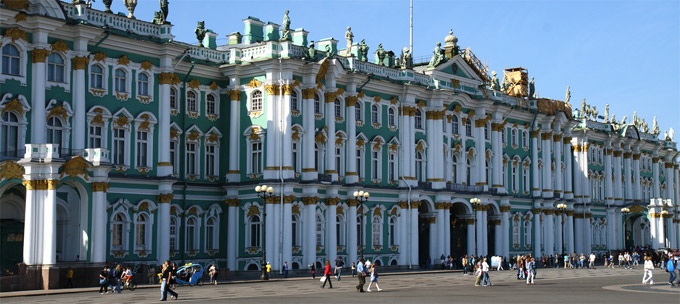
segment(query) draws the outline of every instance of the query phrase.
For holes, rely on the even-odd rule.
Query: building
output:
[[[633,123],[604,122],[585,105],[573,110],[568,101],[527,98],[533,93],[525,69],[508,69],[502,89],[469,49],[461,50],[453,33],[446,36],[444,46],[431,62],[411,64],[408,54],[400,58],[380,48],[370,57],[365,45],[354,43],[347,53],[333,38],[318,40],[312,50],[305,29],[290,29],[252,17],[244,18],[244,32],[228,34],[229,44],[216,46],[217,34],[199,25],[197,32],[201,45],[173,41],[172,28],[160,11],[153,23],[90,8],[86,5],[47,0],[5,0],[0,8],[2,56],[0,79],[0,196],[2,288],[55,288],[66,264],[95,274],[104,263],[154,264],[167,259],[180,262],[211,263],[236,271],[259,269],[263,253],[276,270],[286,261],[295,269],[341,257],[350,262],[362,254],[381,265],[420,265],[444,255],[482,254],[508,256],[522,253],[601,252],[641,245],[677,248],[680,236],[678,213],[678,151],[671,135],[663,139],[636,116]],[[262,200],[253,189],[262,183],[274,187],[273,196]],[[364,201],[355,199],[354,191],[369,191],[370,197]]]

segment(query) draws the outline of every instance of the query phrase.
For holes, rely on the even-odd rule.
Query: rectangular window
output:
[[[196,143],[187,143],[186,146],[186,169],[187,167],[186,173],[191,175],[196,174]]]
[[[125,129],[119,129],[117,128],[113,130],[114,135],[113,136],[113,147],[114,153],[113,160],[113,164],[120,165],[125,165]]]
[[[148,132],[138,131],[137,134],[137,166],[140,167],[147,167],[148,165],[147,161],[148,143]]]
[[[359,149],[357,149],[356,152],[356,167],[358,172],[357,172],[360,179],[365,177],[364,172],[364,170],[362,170],[362,165],[361,167],[362,161],[362,151]]]
[[[251,144],[252,151],[251,160],[251,173],[261,173],[262,171],[262,143],[260,142],[256,142]]]
[[[177,153],[177,142],[175,141],[170,141],[170,162],[173,167],[173,174],[176,175],[178,174],[178,163],[176,158],[178,154]]]
[[[216,146],[214,145],[206,145],[206,175],[210,177],[213,177],[217,175],[216,173],[215,162],[216,152],[215,154]]]
[[[292,165],[294,172],[299,173],[300,171],[299,167],[298,166],[299,162],[298,161],[298,143],[292,143]]]
[[[391,153],[389,154],[388,163],[388,177],[390,182],[392,182],[396,181],[396,162],[395,158],[396,158],[395,154]]]
[[[103,148],[102,145],[102,127],[100,126],[90,126],[89,131],[90,129],[90,133],[89,148]]]
[[[343,172],[341,164],[342,162],[341,153],[341,149],[340,147],[336,147],[335,160],[336,170],[338,173],[338,175],[342,175],[344,174],[340,174]]]
[[[377,151],[372,151],[372,159],[371,174],[372,179],[378,179],[379,177],[378,154],[380,153]]]

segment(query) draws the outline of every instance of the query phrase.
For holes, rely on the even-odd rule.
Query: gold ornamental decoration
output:
[[[125,55],[124,55],[117,59],[117,63],[121,65],[125,65],[126,66],[131,62],[129,58]]]
[[[63,52],[70,50],[70,49],[67,44],[63,41],[62,40],[58,40],[51,44],[51,47],[52,51]]]
[[[251,88],[255,88],[260,87],[262,83],[256,79],[254,78],[245,85]]]
[[[328,68],[330,63],[330,59],[326,59],[321,65],[319,68],[318,72],[315,79],[315,83],[320,84],[321,84],[321,81],[325,79],[325,76],[328,70]]]
[[[264,84],[264,89],[267,93],[269,95],[278,95],[279,93],[279,85],[273,84],[266,84],[265,86]]]
[[[16,23],[26,20],[28,16],[27,14],[23,12],[20,12],[16,14],[14,18]]]
[[[42,63],[46,62],[46,58],[50,55],[50,51],[46,49],[35,49],[31,51],[32,61],[35,63]]]
[[[173,73],[164,72],[159,74],[159,84],[163,85],[164,84],[177,85],[180,81],[178,75]]]
[[[29,8],[29,1],[27,0],[2,0],[3,4],[7,7],[11,9],[22,10],[28,10]]]
[[[63,178],[65,174],[72,178],[75,178],[81,175],[84,180],[88,180],[88,174],[86,170],[90,167],[89,163],[85,159],[80,156],[77,156],[72,158],[68,161],[62,165],[62,171],[59,178]]]
[[[110,186],[108,183],[104,182],[93,182],[92,184],[91,182],[92,191],[95,192],[106,192]]]
[[[190,140],[195,141],[198,139],[199,135],[200,134],[196,131],[191,131],[193,132],[190,132],[188,137],[186,137]]]
[[[315,196],[313,197],[302,197],[301,199],[304,205],[311,205],[316,204],[316,203],[319,199],[319,197]]]
[[[16,40],[21,39],[27,42],[28,42],[27,36],[26,32],[17,27],[12,27],[14,28],[9,28],[4,31],[3,36],[11,38],[12,42],[15,42]]]
[[[260,215],[260,211],[258,207],[254,205],[251,205],[249,208],[246,216],[249,217],[253,215]]]
[[[162,193],[158,195],[157,198],[158,203],[170,203],[174,197],[175,196],[171,193]]]
[[[207,140],[210,142],[216,142],[218,138],[217,134],[213,133],[212,133],[208,136]]]
[[[219,88],[216,82],[214,81],[209,85],[211,86],[209,86],[211,90],[215,91]]]
[[[142,62],[141,63],[140,65],[143,70],[152,70],[150,69],[154,66],[153,65],[150,61],[147,60]]]
[[[23,115],[24,111],[23,106],[17,98],[16,98],[11,101],[5,104],[1,114],[4,114],[5,112],[12,111],[19,113],[21,115]]]
[[[122,115],[115,120],[115,124],[119,126],[120,127],[124,127],[128,126],[128,123],[129,121],[127,116]]]
[[[23,179],[24,170],[23,166],[17,164],[13,161],[6,161],[0,164],[0,180],[19,179]]]
[[[340,198],[336,198],[332,197],[330,198],[325,198],[325,204],[329,206],[337,205],[337,204],[340,200]]]
[[[302,91],[302,95],[303,99],[312,99],[314,98],[317,91],[315,88],[309,88],[307,89],[303,89]]]
[[[75,57],[72,59],[72,63],[75,70],[84,70],[89,62],[89,58],[85,57]]]
[[[96,61],[100,61],[100,62],[106,59],[107,57],[108,56],[104,53],[102,52],[99,52],[95,53],[93,58],[95,62]]]
[[[230,97],[230,100],[235,101],[240,101],[241,91],[237,90],[230,90],[228,93]]]
[[[201,85],[199,81],[196,79],[192,79],[188,84],[189,87],[193,89],[197,89]]]
[[[49,112],[46,118],[46,121],[50,118],[54,116],[58,116],[65,120],[67,119],[68,115],[67,111],[63,108],[63,105],[60,105],[53,107]]]

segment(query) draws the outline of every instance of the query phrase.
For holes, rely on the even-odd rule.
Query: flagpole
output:
[[[409,47],[411,55],[412,54],[414,54],[413,47],[413,0],[410,0],[410,42]]]

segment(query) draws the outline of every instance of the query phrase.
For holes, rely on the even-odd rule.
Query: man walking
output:
[[[342,268],[344,265],[344,263],[341,257],[338,257],[335,262],[336,265],[335,270],[337,276],[337,280],[340,281],[341,279],[341,272]]]
[[[287,261],[285,262],[284,263],[284,278],[288,278],[288,273],[289,269]]]
[[[592,251],[589,257],[589,264],[588,268],[591,269],[595,269],[595,261],[596,257]]]
[[[674,259],[671,257],[668,261],[666,266],[666,270],[669,274],[669,283],[671,286],[675,286],[674,281],[676,277],[675,270],[676,270],[675,263]]]
[[[484,258],[482,264],[482,286],[492,286],[489,275],[489,265],[487,262],[487,258]]]
[[[355,289],[359,292],[364,292],[363,288],[365,284],[366,270],[363,259],[362,257],[357,265],[357,270],[358,284]]]
[[[170,265],[170,261],[166,260],[163,266],[161,286],[161,297],[160,301],[166,301],[167,299],[167,293],[170,293],[174,299],[178,299],[178,294],[170,288],[169,283],[170,285],[170,279],[172,275],[172,269],[173,269]]]

